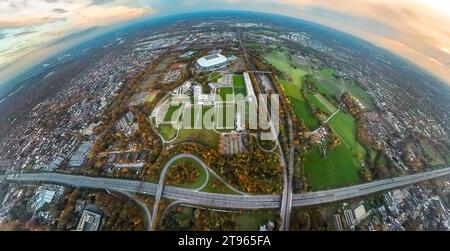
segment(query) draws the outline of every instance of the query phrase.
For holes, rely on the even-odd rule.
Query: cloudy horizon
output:
[[[265,12],[289,16],[321,24],[356,36],[388,50],[410,61],[450,84],[450,1],[442,0],[348,0],[344,1],[316,0],[223,0],[217,1],[195,0],[174,0],[170,1],[156,0],[143,1],[117,0],[0,0],[0,79],[7,80],[65,49],[69,48],[100,34],[92,32],[74,39],[61,39],[69,35],[95,27],[103,31],[115,25],[134,20],[181,13],[211,10],[241,10]]]

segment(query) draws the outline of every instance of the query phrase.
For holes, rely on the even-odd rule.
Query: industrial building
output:
[[[73,168],[80,167],[82,166],[86,158],[88,153],[91,149],[93,142],[91,141],[86,141],[82,143],[74,154],[70,158],[68,166]]]
[[[101,215],[92,211],[84,210],[77,227],[76,231],[98,231],[98,230],[100,226]]]
[[[224,56],[220,54],[211,54],[213,55],[208,55],[197,60],[196,65],[199,70],[203,70],[205,71],[217,69],[227,65],[228,61],[228,59]]]

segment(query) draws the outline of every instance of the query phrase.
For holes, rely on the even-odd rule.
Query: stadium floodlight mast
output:
[[[180,107],[171,115],[170,122],[173,128],[177,130],[182,129],[206,129],[210,130],[237,129],[239,123],[242,124],[242,129],[246,128],[245,124],[247,124],[249,130],[260,130],[260,139],[266,141],[272,141],[277,139],[279,134],[279,94],[273,94],[269,95],[265,94],[261,94],[257,97],[251,97],[240,94],[235,95],[227,94],[224,101],[219,94],[213,94],[214,98],[213,105],[200,102],[194,98],[193,103],[191,98],[187,95],[183,94],[171,99],[170,105]],[[203,107],[211,108],[204,112]],[[180,119],[180,114],[184,115]]]

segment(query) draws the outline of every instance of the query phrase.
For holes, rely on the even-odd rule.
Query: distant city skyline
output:
[[[0,80],[0,86],[12,77],[27,70],[32,66],[70,47],[103,33],[109,28],[128,21],[179,13],[210,10],[246,10],[266,12],[285,15],[318,23],[352,34],[393,52],[420,66],[450,84],[450,2],[445,0],[411,0],[407,1],[393,0],[350,0],[346,1],[312,0],[223,0],[217,1],[195,0],[184,1],[178,0],[169,1],[155,0],[146,1],[114,0],[82,0],[76,1],[54,0],[11,0],[9,1],[0,1]],[[92,30],[70,39],[61,39],[67,36],[88,29]]]

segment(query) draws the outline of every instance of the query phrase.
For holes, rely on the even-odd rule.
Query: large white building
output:
[[[224,66],[228,63],[228,59],[224,56],[220,54],[211,54],[213,55],[208,55],[204,57],[198,59],[196,63],[197,67],[201,70],[210,70],[217,69]]]
[[[244,76],[245,84],[247,92],[247,102],[252,103],[257,103],[256,95],[255,95],[251,80],[250,76],[249,76],[248,72],[246,72],[242,75]]]

